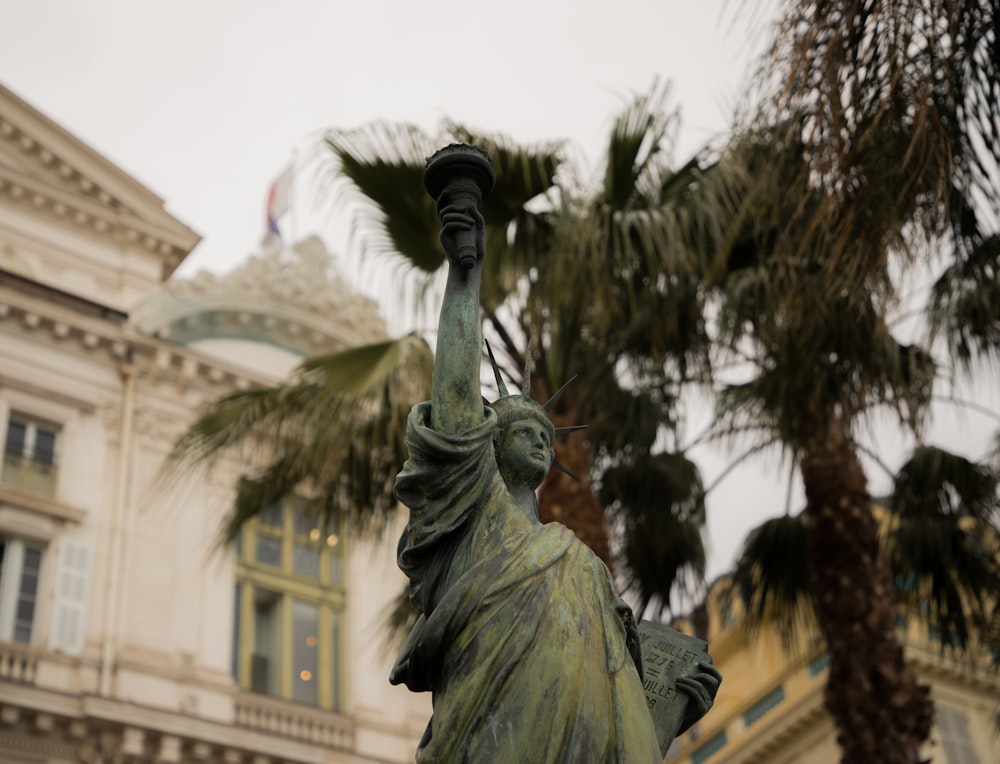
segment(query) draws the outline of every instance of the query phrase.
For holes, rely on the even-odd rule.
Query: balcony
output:
[[[11,643],[0,642],[0,681],[7,681],[31,685],[35,684],[38,660],[36,650],[28,646]]]
[[[4,451],[2,469],[0,473],[0,480],[7,484],[51,499],[55,494],[57,471],[55,463],[36,460],[11,451]]]
[[[341,750],[354,750],[354,729],[352,720],[337,713],[251,693],[241,693],[236,697],[235,710],[235,722],[236,726],[308,743]]]

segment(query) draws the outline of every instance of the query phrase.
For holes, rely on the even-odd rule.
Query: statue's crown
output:
[[[533,418],[543,423],[548,429],[551,437],[555,436],[555,428],[544,407],[526,395],[506,395],[488,404],[496,413],[499,426],[504,427],[515,421],[529,417]]]
[[[586,425],[555,427],[547,412],[552,408],[575,378],[571,378],[542,405],[529,396],[530,382],[530,360],[526,362],[523,378],[523,393],[514,395],[509,394],[490,346],[487,340],[486,345],[500,396],[497,400],[486,404],[496,413],[499,427],[504,427],[515,421],[531,417],[544,424],[553,439],[557,436],[585,428]],[[574,478],[579,479],[570,470],[554,459],[552,465]],[[530,347],[527,355],[530,359]]]

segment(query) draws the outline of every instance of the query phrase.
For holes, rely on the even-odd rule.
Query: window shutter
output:
[[[73,655],[79,655],[83,652],[89,583],[92,557],[90,545],[82,541],[64,538],[60,543],[52,621],[50,631],[49,648]]]

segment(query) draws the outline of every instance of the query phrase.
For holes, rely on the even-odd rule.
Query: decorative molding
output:
[[[0,195],[20,206],[50,215],[52,219],[82,227],[116,242],[142,247],[158,256],[163,264],[163,279],[167,278],[199,241],[201,237],[165,211],[162,200],[133,178],[5,88],[0,85],[0,157],[8,160],[0,163]]]
[[[312,744],[344,750],[351,750],[354,746],[354,725],[350,718],[338,714],[251,693],[243,693],[236,698],[235,711],[235,726],[280,735]]]
[[[50,187],[44,182],[0,165],[0,195],[16,205],[46,214],[62,225],[69,224],[106,238],[118,245],[125,244],[140,247],[158,256],[163,262],[163,278],[167,279],[198,241],[188,241],[167,234],[125,210],[117,210],[92,202],[89,197],[78,198],[60,189]]]
[[[43,756],[45,760],[80,761],[78,745],[70,742],[54,742],[49,735],[48,731],[41,729],[31,731],[26,730],[22,732],[5,731],[0,733],[0,752],[20,753],[34,757]]]
[[[49,518],[62,522],[81,523],[87,515],[86,510],[69,506],[40,495],[28,492],[0,482],[0,505],[9,505],[41,514]]]
[[[188,422],[181,418],[161,408],[147,405],[139,405],[135,413],[135,433],[140,436],[143,446],[148,448],[158,444],[167,449],[175,442],[186,429]]]
[[[30,685],[34,685],[37,672],[37,652],[30,647],[13,643],[2,643],[0,647],[0,682],[4,681]],[[17,717],[17,709],[12,709],[6,715]]]
[[[215,395],[234,390],[245,390],[270,382],[248,371],[175,344],[138,334],[127,325],[112,324],[51,305],[40,305],[15,293],[0,295],[0,329],[7,327],[14,332],[37,335],[37,340],[67,345],[74,344],[84,352],[101,356],[103,361],[121,365],[134,363],[142,374],[183,387],[197,384],[213,390]],[[75,397],[69,391],[43,390],[28,382],[0,373],[0,383],[60,402],[84,412],[93,412],[96,408],[93,401]]]
[[[165,384],[184,389],[195,384],[206,387],[215,398],[222,393],[237,390],[243,391],[272,383],[272,381],[256,375],[252,371],[238,368],[225,362],[161,339],[139,335],[129,337],[130,358],[141,376],[158,384]]]
[[[922,641],[908,639],[905,643],[905,655],[907,662],[919,672],[933,677],[959,683],[964,687],[973,688],[988,694],[1000,694],[1000,672],[983,668],[992,665],[993,661],[985,647],[974,649],[967,657],[957,653],[952,649],[930,640]]]
[[[10,158],[17,164],[17,169],[26,173],[33,171],[38,172],[54,186],[91,199],[94,203],[115,211],[129,211],[128,207],[119,199],[115,198],[107,191],[99,187],[79,169],[73,166],[73,160],[57,156],[51,149],[41,146],[33,136],[7,119],[0,118],[0,138],[7,139]]]
[[[311,237],[292,247],[252,256],[234,270],[221,277],[204,271],[193,278],[168,282],[163,291],[135,311],[136,322],[142,332],[182,344],[210,338],[239,338],[269,341],[305,354],[335,350],[385,338],[386,334],[376,303],[352,290],[336,272],[334,260],[318,237]]]
[[[318,761],[373,761],[355,752],[354,723],[347,717],[286,702],[270,701],[262,719],[272,726],[217,723],[198,718],[195,714],[172,713],[93,695],[71,696],[38,688],[21,688],[0,675],[0,761],[6,753],[29,753],[81,762],[114,761],[123,764],[138,764],[150,761],[167,762],[205,762],[209,764],[305,764]],[[244,712],[254,714],[256,706],[251,703]]]
[[[15,329],[47,336],[56,342],[75,343],[87,352],[101,351],[113,360],[122,361],[128,356],[128,345],[123,336],[121,326],[110,325],[73,312],[39,304],[35,301],[23,300],[21,296],[9,293],[0,297],[0,321]]]

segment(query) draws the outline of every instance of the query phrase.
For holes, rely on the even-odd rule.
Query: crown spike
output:
[[[498,366],[489,342],[484,337],[484,342],[486,346],[490,361],[494,372],[500,398],[501,397],[507,397],[509,394],[506,386],[502,379],[500,370]]]
[[[534,366],[532,352],[532,347],[530,341],[526,345],[525,363],[524,367],[522,391],[525,396],[530,397],[530,381]]]
[[[578,377],[575,375],[561,386],[542,406],[547,411],[551,410],[558,401],[569,386]]]
[[[554,430],[556,437],[584,429],[588,428],[588,425],[574,425],[576,426],[555,427]]]
[[[578,482],[580,482],[580,478],[574,474],[571,470],[562,464],[557,460],[553,460],[552,465]]]

